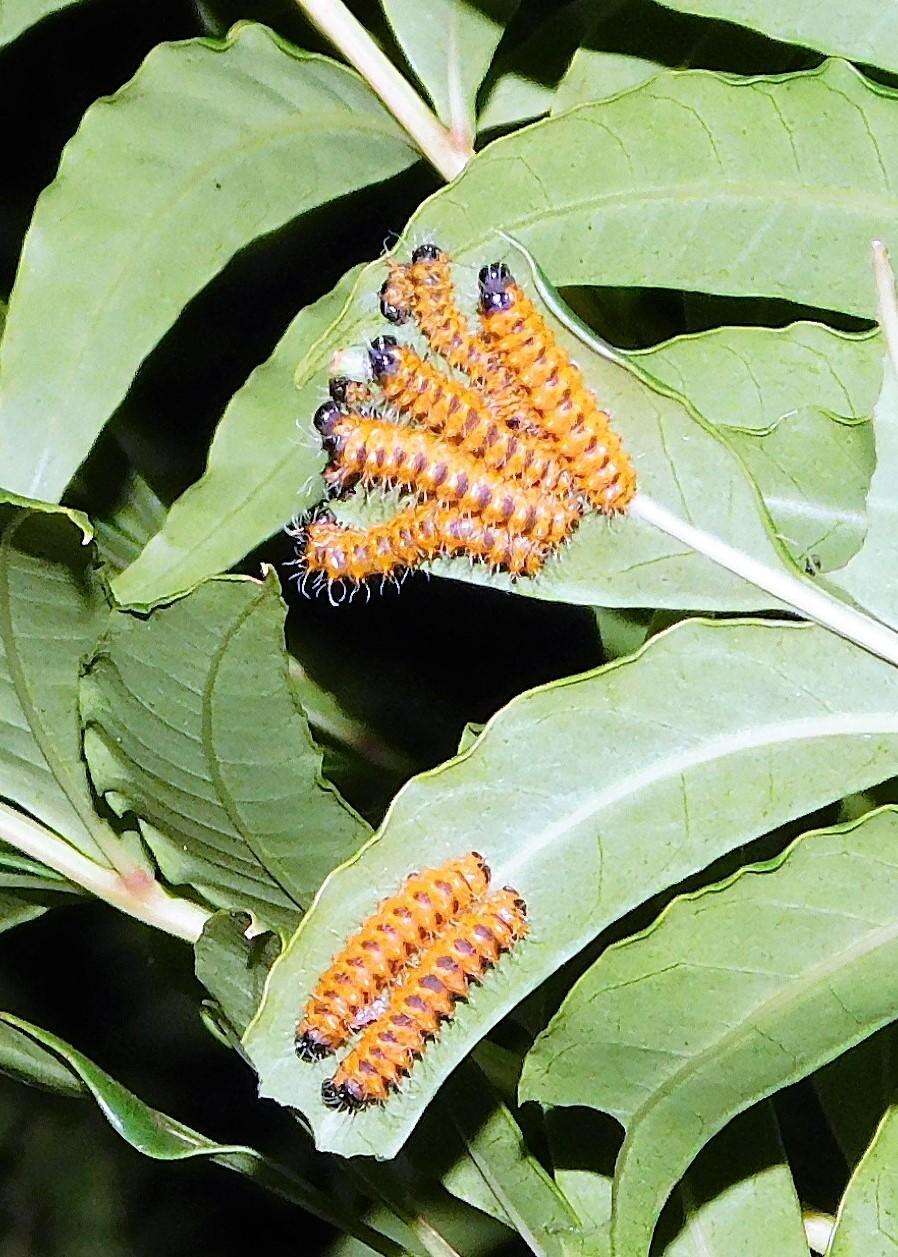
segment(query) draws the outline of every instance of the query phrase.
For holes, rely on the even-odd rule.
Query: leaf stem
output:
[[[460,137],[456,138],[438,119],[411,85],[396,68],[362,25],[340,0],[295,0],[299,7],[369,84],[414,142],[420,151],[446,180],[450,181],[459,175],[473,155],[473,148]]]
[[[891,663],[898,665],[898,634],[884,625],[786,571],[773,568],[711,534],[695,527],[644,494],[638,492],[629,507],[629,514],[655,527],[738,576],[775,597],[796,611]]]
[[[831,1215],[805,1207],[802,1211],[802,1219],[807,1243],[812,1253],[825,1254],[828,1248],[835,1225],[835,1218]]]
[[[125,875],[96,864],[29,816],[0,802],[0,839],[56,871],[73,883],[138,920],[193,943],[199,938],[209,913],[198,905],[170,894],[151,876],[141,869]]]

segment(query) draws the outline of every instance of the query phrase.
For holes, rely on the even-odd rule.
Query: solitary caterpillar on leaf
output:
[[[527,933],[526,906],[515,890],[507,888],[473,904],[422,952],[417,967],[410,969],[402,985],[394,991],[387,1011],[366,1027],[357,1045],[349,1051],[331,1079],[322,1083],[322,1099],[328,1107],[351,1111],[385,1101],[423,1053],[428,1040],[438,1036],[442,1023],[453,1015],[456,1002],[467,997],[472,982],[476,982]]]
[[[324,479],[339,490],[359,479],[369,483],[397,484],[482,518],[485,523],[504,526],[511,532],[530,536],[555,545],[569,535],[580,518],[579,506],[506,479],[502,474],[483,467],[481,461],[432,434],[360,415],[342,413],[333,401],[320,406],[313,421],[332,460]]]
[[[295,1050],[300,1059],[314,1061],[338,1049],[360,1023],[366,1009],[377,999],[407,964],[435,935],[487,891],[491,872],[480,854],[473,852],[447,862],[439,867],[409,876],[398,893],[385,901],[333,959],[329,967],[318,980],[295,1031]]]
[[[579,484],[592,506],[608,514],[625,510],[636,489],[635,472],[617,434],[612,429],[609,416],[599,406],[582,377],[531,300],[516,283],[505,263],[493,263],[479,271],[481,315],[490,345],[526,389],[546,431],[557,440],[560,452],[576,473]]]
[[[331,583],[343,581],[356,585],[373,576],[387,577],[439,556],[465,555],[513,575],[537,576],[547,556],[546,546],[525,535],[512,533],[507,529],[486,524],[480,518],[461,514],[457,509],[432,502],[406,507],[389,521],[366,528],[343,526],[328,518],[314,520],[306,528],[301,562],[306,573],[315,574]]]

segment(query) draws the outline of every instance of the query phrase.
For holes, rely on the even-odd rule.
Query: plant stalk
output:
[[[638,492],[627,510],[630,515],[651,525],[783,602],[786,610],[794,610],[889,662],[898,665],[898,634],[880,622],[782,569],[773,568],[711,534],[695,527],[646,495]]]
[[[149,874],[142,870],[124,875],[96,864],[30,817],[0,802],[0,839],[51,868],[73,883],[138,920],[192,943],[197,941],[210,914],[198,905],[170,894]]]
[[[473,148],[460,137],[456,138],[439,120],[341,0],[295,0],[311,21],[368,83],[420,150],[445,180],[450,181],[462,172],[473,154]]]

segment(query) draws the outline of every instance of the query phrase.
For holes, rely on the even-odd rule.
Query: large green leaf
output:
[[[213,1163],[251,1178],[254,1182],[366,1242],[375,1252],[400,1257],[403,1249],[369,1227],[327,1193],[318,1189],[313,1183],[244,1145],[217,1143],[158,1110],[153,1109],[61,1039],[9,1013],[0,1013],[0,1067],[25,1080],[73,1095],[84,1094],[92,1096],[109,1124],[124,1140],[143,1155],[161,1161],[180,1161],[208,1157]]]
[[[0,507],[0,653],[0,795],[24,809],[99,864],[109,865],[108,853],[120,846],[118,836],[96,812],[82,756],[78,704],[78,675],[81,659],[92,647],[108,616],[108,607],[96,576],[89,534],[68,513],[11,506]]]
[[[808,1257],[799,1203],[772,1107],[767,1101],[736,1118],[704,1148],[679,1185],[663,1220],[656,1242],[657,1257],[767,1257]],[[556,1161],[555,1178],[588,1229],[588,1257],[610,1257],[613,1148],[603,1129],[587,1109],[549,1109],[548,1124],[550,1147]]]
[[[873,414],[876,448],[876,464],[867,501],[868,525],[863,545],[849,563],[831,577],[832,583],[879,618],[894,626],[898,625],[898,557],[895,527],[897,515],[894,490],[895,470],[898,465],[898,372],[888,353],[885,358],[882,391]]]
[[[727,441],[738,451],[760,489],[779,536],[800,566],[811,575],[842,567],[859,549],[865,537],[867,495],[875,463],[871,427],[868,421],[842,421],[812,406],[788,415],[763,434],[755,430],[726,429]]]
[[[241,24],[224,43],[196,40],[155,48],[130,84],[91,108],[63,154],[59,174],[39,200],[24,248],[0,352],[0,436],[5,444],[3,480],[14,491],[56,499],[129,388],[138,367],[194,295],[246,244],[309,210],[408,167],[418,156],[390,115],[355,74],[327,59],[298,52],[259,25]]]
[[[0,48],[16,39],[22,33],[48,16],[77,2],[77,0],[3,0],[3,4],[0,8]]]
[[[661,0],[668,8],[705,17],[722,19],[754,28],[777,39],[799,44],[891,70],[898,70],[898,11],[893,0],[854,0],[848,5],[829,0],[809,4],[804,0]]]
[[[388,1157],[401,1145],[441,1081],[492,1024],[603,929],[631,908],[741,844],[866,782],[886,779],[898,769],[898,672],[818,628],[772,623],[686,623],[658,636],[635,658],[522,695],[494,717],[467,753],[410,782],[397,796],[379,833],[360,855],[332,875],[270,975],[263,1004],[245,1039],[266,1095],[306,1112],[322,1148]],[[350,1117],[324,1109],[318,1092],[329,1067],[296,1062],[291,1050],[296,1011],[340,942],[410,870],[474,848],[484,852],[498,885],[515,885],[528,903],[531,934],[473,995],[387,1106]]]
[[[426,5],[417,0],[382,0],[382,6],[395,36],[415,73],[426,89],[441,120],[456,132],[460,140],[473,140],[476,96],[507,24],[520,0],[430,0]]]
[[[251,921],[247,913],[217,912],[210,917],[195,945],[195,974],[214,998],[237,1033],[243,1033],[259,1005],[267,974],[280,949],[278,937],[269,933],[258,934],[251,938],[245,936]]]
[[[898,1110],[891,1106],[882,1119],[869,1146],[851,1179],[841,1202],[836,1225],[827,1252],[827,1257],[893,1257],[898,1253]]]
[[[737,429],[764,431],[803,408],[811,406],[844,419],[867,419],[871,415],[882,385],[883,340],[878,330],[851,336],[814,322],[796,322],[784,328],[733,326],[675,338],[653,348],[628,354],[637,365],[686,396],[711,423]]]
[[[360,271],[352,269],[334,290],[296,316],[268,361],[256,369],[229,403],[211,446],[206,474],[173,504],[162,528],[138,558],[112,582],[113,593],[123,604],[145,606],[159,596],[189,588],[205,577],[228,567],[295,513],[301,513],[322,496],[324,458],[319,441],[297,433],[298,398],[293,381],[298,362],[315,351],[316,342],[342,314]],[[321,371],[324,363],[316,357],[315,363]]]
[[[472,1160],[531,1252],[549,1257],[588,1252],[578,1216],[557,1186],[528,1149],[521,1131],[510,1111],[495,1094],[475,1064],[469,1063],[461,1068],[447,1086],[447,1111],[461,1136]]]
[[[729,327],[674,339],[653,349],[630,355],[633,362],[685,395],[708,420],[720,428],[748,466],[782,539],[798,562],[814,573],[843,566],[860,546],[866,526],[865,501],[874,464],[872,432],[868,423],[882,380],[882,341],[878,332],[850,337],[816,323],[796,323],[787,328]]]
[[[857,1165],[898,1089],[898,1027],[890,1025],[836,1059],[815,1074],[814,1085],[829,1124],[849,1167]]]
[[[549,119],[490,145],[449,189],[432,197],[409,223],[408,236],[434,238],[457,257],[463,299],[471,306],[477,265],[498,255],[511,257],[520,273],[523,263],[496,234],[502,227],[528,245],[554,284],[658,285],[783,297],[867,314],[874,304],[868,257],[870,239],[898,227],[898,197],[883,189],[898,142],[898,114],[890,93],[868,84],[849,67],[836,63],[811,73],[746,83],[703,72],[666,74],[638,90]],[[774,562],[739,469],[705,438],[675,399],[660,397],[621,368],[576,346],[590,381],[611,407],[634,455],[646,490],[702,526]],[[615,605],[746,608],[763,604],[736,583],[628,520],[609,527],[593,518],[539,580],[517,588],[537,596]],[[203,540],[202,568],[179,557],[179,571],[156,573],[150,562],[120,579],[121,596],[142,604],[184,588],[184,579],[226,568],[277,528],[298,506],[296,491],[308,473],[295,445],[292,489],[279,420],[254,463],[242,497],[250,506],[228,521],[232,480],[212,465],[203,481],[203,518],[185,506],[178,523],[185,539],[192,521],[205,539],[211,518],[219,523],[212,541]],[[290,347],[298,361],[298,396],[287,396],[271,412],[310,414],[321,397],[332,352],[381,331],[373,299],[385,271],[379,261],[362,272],[350,297],[326,327],[317,320]],[[468,577],[465,563],[438,569]],[[808,266],[806,257],[820,255],[826,266]],[[230,448],[250,443],[232,434]]]
[[[898,869],[892,858],[898,831],[898,811],[886,809],[862,821],[800,838],[783,856],[740,873],[730,881],[676,900],[646,932],[609,949],[577,984],[529,1055],[520,1087],[523,1096],[558,1104],[587,1104],[615,1115],[628,1132],[616,1166],[612,1232],[615,1253],[628,1257],[647,1254],[654,1225],[664,1201],[699,1149],[733,1116],[784,1085],[795,1082],[893,1019],[898,991],[898,929],[894,911]]]
[[[226,579],[209,582],[186,598],[143,619],[114,611],[82,681],[81,702],[86,752],[94,784],[119,810],[130,809],[141,818],[145,835],[168,881],[192,883],[219,906],[252,908],[269,924],[286,927],[309,902],[328,871],[355,850],[369,829],[320,777],[321,759],[289,677],[283,639],[284,608],[276,579],[271,573],[266,580]]]

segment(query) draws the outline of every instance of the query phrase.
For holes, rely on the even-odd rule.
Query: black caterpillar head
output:
[[[371,343],[369,350],[369,358],[374,376],[379,379],[393,372],[398,364],[398,357],[397,353],[398,343],[395,337],[387,335],[375,338]]]
[[[336,451],[339,443],[336,431],[337,426],[341,418],[341,412],[339,407],[333,399],[323,403],[316,411],[313,417],[313,425],[322,438],[322,446],[329,455],[333,455]]]
[[[411,313],[408,307],[397,304],[390,299],[390,290],[393,282],[388,278],[381,287],[379,294],[379,306],[382,316],[390,322],[396,325],[401,325],[408,321]]]
[[[308,1062],[317,1062],[329,1054],[332,1049],[316,1037],[313,1032],[308,1031],[301,1034],[297,1033],[294,1042],[295,1053],[300,1060]]]
[[[338,376],[330,379],[328,386],[330,397],[335,404],[344,409],[348,403],[348,397],[350,389],[355,382],[348,377],[344,376]]]
[[[515,281],[507,265],[501,262],[495,262],[481,268],[478,277],[478,283],[480,295],[480,306],[483,313],[488,314],[509,309],[513,303],[513,297],[509,290]]]
[[[365,1102],[359,1092],[348,1083],[337,1085],[333,1079],[327,1079],[322,1083],[321,1092],[322,1100],[326,1107],[342,1111],[355,1112],[362,1108]]]
[[[413,252],[411,256],[412,263],[424,261],[435,261],[443,256],[443,252],[436,244],[429,242],[418,246]]]

